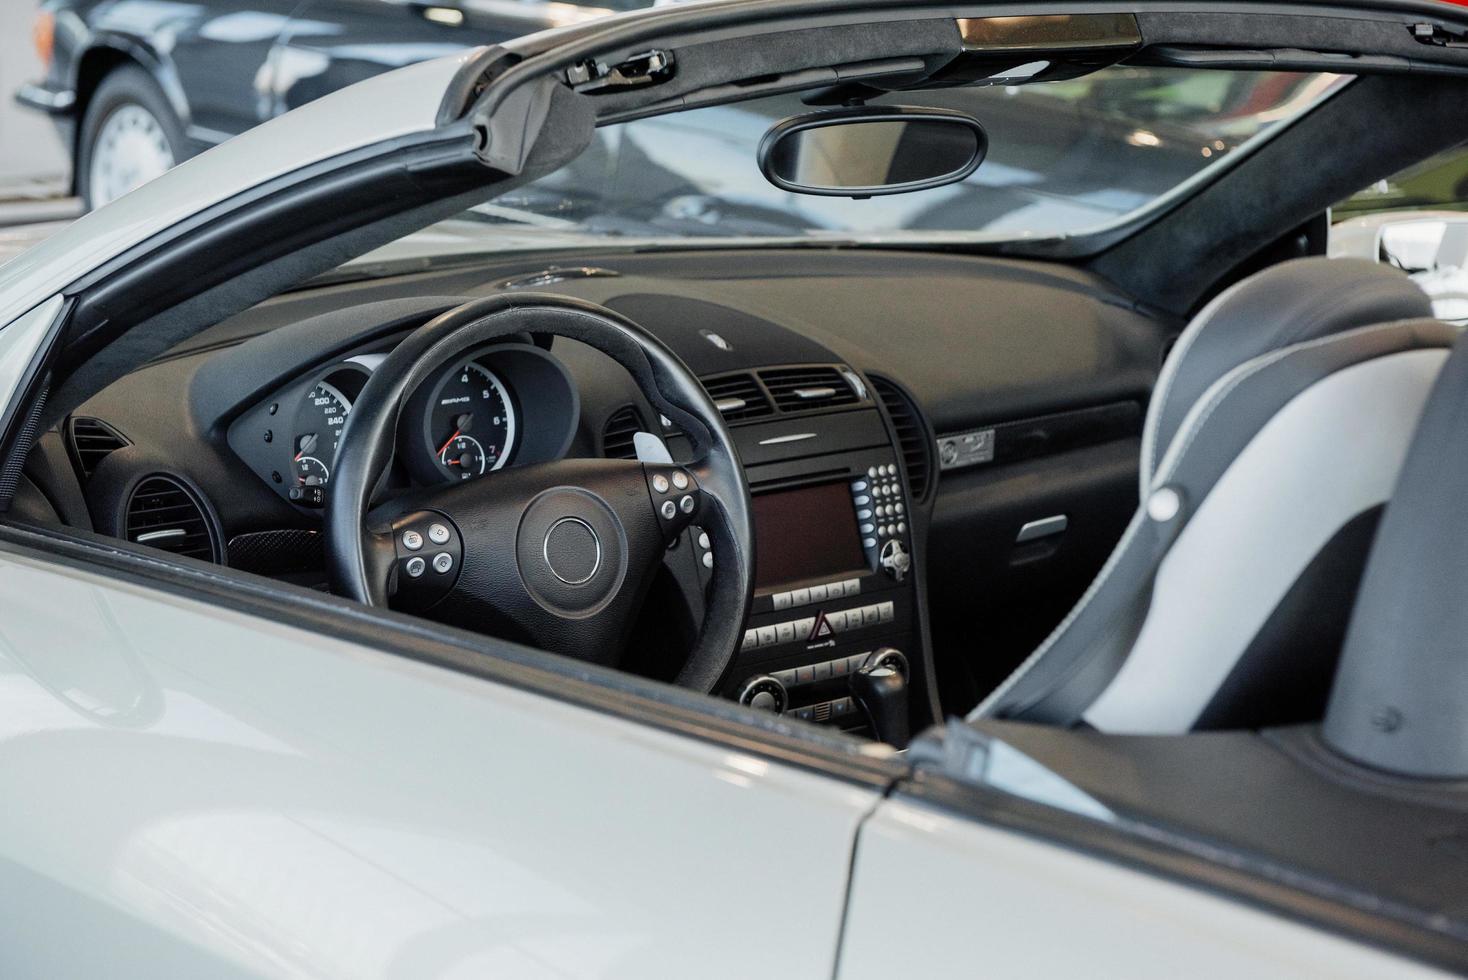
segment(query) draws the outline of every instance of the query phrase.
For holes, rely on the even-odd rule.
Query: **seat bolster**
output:
[[[1434,320],[1417,320],[1365,328],[1321,338],[1256,357],[1225,375],[1206,391],[1182,423],[1153,480],[1151,491],[1166,487],[1180,497],[1181,509],[1164,521],[1149,517],[1145,500],[1104,568],[1075,608],[1029,659],[971,713],[969,718],[998,717],[1065,725],[1077,723],[1119,675],[1155,611],[1153,589],[1159,565],[1235,460],[1286,405],[1319,382],[1354,365],[1413,350],[1442,349],[1444,358],[1456,335],[1453,328]],[[1268,483],[1255,487],[1257,507],[1270,507]],[[1208,596],[1191,596],[1186,601],[1207,602]]]
[[[1269,352],[1370,325],[1432,316],[1431,302],[1422,290],[1401,271],[1366,260],[1307,258],[1279,264],[1234,285],[1210,302],[1181,334],[1158,379],[1144,427],[1140,477],[1142,493],[1145,497],[1161,458],[1181,428],[1187,413],[1214,381],[1232,369]]]

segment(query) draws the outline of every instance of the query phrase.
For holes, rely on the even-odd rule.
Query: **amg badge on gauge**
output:
[[[516,433],[516,415],[509,393],[497,377],[480,363],[469,361],[444,377],[430,399],[428,429],[436,465],[447,478],[469,480],[499,468],[507,462],[513,449]]]

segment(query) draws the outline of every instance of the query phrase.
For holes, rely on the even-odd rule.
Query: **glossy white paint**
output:
[[[894,977],[1107,977],[1162,980],[1255,977],[1286,978],[1377,978],[1397,980],[1446,976],[1438,971],[1201,891],[904,801],[888,801],[862,826],[838,980],[890,980]]]
[[[443,94],[457,69],[477,52],[472,50],[388,72],[334,93],[251,130],[188,161],[103,208],[84,216],[71,226],[0,267],[0,324],[65,288],[101,264],[198,212],[276,177],[372,144],[432,129]]]
[[[0,977],[216,978],[253,975],[372,978],[479,977],[819,977],[831,974],[855,826],[877,801],[874,792],[441,669],[104,579],[0,553],[0,872]]]
[[[61,296],[53,296],[20,316],[12,323],[2,324],[5,328],[0,330],[0,390],[7,400],[25,376],[27,369],[56,320],[64,304]]]

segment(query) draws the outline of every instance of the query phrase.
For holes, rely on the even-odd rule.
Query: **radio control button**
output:
[[[870,484],[864,480],[856,480],[851,483],[851,490],[856,493],[864,492],[869,488]]]
[[[782,643],[792,642],[795,638],[795,630],[793,622],[784,622],[776,625],[777,642]]]
[[[871,497],[867,495],[863,494],[855,497],[854,502],[857,507],[864,507],[872,503]]]
[[[871,549],[876,547],[878,542],[873,538],[867,538],[863,540],[863,546],[866,548]]]
[[[791,594],[791,602],[792,606],[801,606],[809,604],[810,600],[810,590],[806,588],[794,590]]]
[[[902,515],[904,512],[904,506],[901,502],[895,505],[895,511],[897,515]]]
[[[758,628],[758,644],[760,647],[774,645],[777,641],[777,632],[775,626],[763,626]]]
[[[824,601],[828,598],[828,587],[824,585],[809,586],[809,602],[814,603],[818,603]]]
[[[873,512],[869,509],[857,510],[857,517],[859,521],[864,521],[868,520],[873,516]]]
[[[905,533],[906,530],[906,526],[905,522],[899,522],[897,526],[898,533]]]
[[[891,600],[879,604],[878,608],[879,614],[879,622],[883,624],[893,622],[895,615],[894,604]]]
[[[861,584],[859,579],[849,579],[842,583],[844,596],[854,596],[860,594]]]
[[[791,592],[782,592],[780,593],[775,593],[772,597],[773,606],[774,610],[779,611],[790,608],[791,604]]]
[[[867,474],[869,478],[875,478],[878,474],[878,468],[874,466],[867,469]]]
[[[859,526],[859,532],[864,535],[872,534],[875,529],[874,525],[868,523],[864,523]]]
[[[759,647],[759,639],[757,630],[751,628],[746,630],[744,634],[742,643],[741,650],[749,650]]]

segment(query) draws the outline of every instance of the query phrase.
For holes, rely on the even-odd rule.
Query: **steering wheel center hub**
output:
[[[585,616],[602,609],[617,593],[625,576],[627,547],[625,531],[611,507],[598,496],[580,487],[557,487],[542,492],[526,508],[521,519],[516,548],[520,574],[531,595],[540,605],[562,616]]]
[[[562,583],[572,586],[584,585],[594,578],[602,563],[602,550],[601,541],[594,528],[580,517],[565,517],[553,524],[546,534],[542,549],[543,558],[552,572]]]

